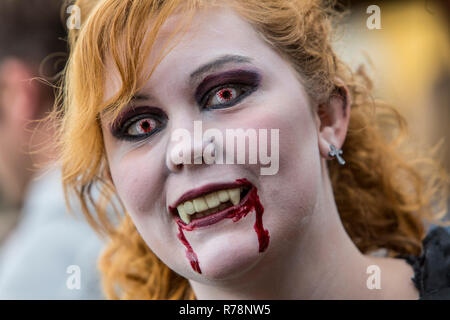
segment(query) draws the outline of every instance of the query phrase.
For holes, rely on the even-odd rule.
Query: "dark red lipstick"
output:
[[[174,207],[169,206],[169,211],[175,215],[175,220],[178,226],[179,232],[178,237],[186,248],[186,255],[194,271],[201,273],[198,258],[185,236],[183,230],[187,231],[191,231],[201,227],[205,227],[218,222],[226,218],[231,219],[235,223],[252,211],[255,210],[256,217],[254,227],[254,229],[257,235],[259,244],[259,252],[264,252],[268,246],[270,237],[268,230],[264,229],[263,224],[262,217],[264,210],[257,193],[257,188],[251,184],[247,179],[238,179],[235,183],[225,184],[214,184],[190,191],[182,195],[178,201],[174,205]],[[178,216],[176,212],[176,205],[188,200],[202,195],[207,193],[237,187],[244,187],[249,189],[246,195],[242,199],[239,204],[235,205],[224,210],[192,221],[186,225]]]

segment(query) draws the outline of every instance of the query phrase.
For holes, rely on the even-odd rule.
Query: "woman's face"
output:
[[[241,276],[261,264],[262,260],[285,259],[298,244],[303,220],[314,211],[321,173],[316,124],[311,114],[307,96],[292,67],[265,42],[261,39],[251,26],[230,9],[211,9],[198,12],[184,37],[156,68],[150,79],[138,93],[132,105],[126,108],[113,126],[102,120],[102,127],[111,176],[120,197],[142,237],[152,251],[170,268],[184,277],[201,282],[208,280],[225,280]],[[189,144],[171,139],[174,132],[185,129],[194,137],[194,121],[201,121],[202,130],[216,129],[226,137],[226,129],[251,129],[258,133],[260,129],[279,129],[279,141],[272,142],[268,137],[269,150],[276,151],[275,142],[279,149],[279,169],[275,174],[261,175],[261,167],[268,167],[262,164],[220,164],[183,164],[175,162],[172,152],[178,148],[194,150]],[[252,206],[246,206],[249,212],[237,221],[227,218],[191,229],[181,222],[177,209],[172,212],[168,208],[181,205],[192,224],[198,216],[188,215],[191,204],[199,211],[205,211],[204,202],[216,211],[218,201],[224,201],[220,209],[234,205],[225,199],[240,185],[219,185],[233,183],[239,179],[247,179],[256,191],[263,209],[262,224],[270,237],[267,248],[260,250],[260,243],[255,229],[256,213]],[[177,19],[175,15],[166,22],[154,46],[155,52],[159,51]],[[106,85],[106,98],[110,97],[120,89],[117,73],[110,72]],[[202,273],[196,271],[186,253],[188,245],[195,254]],[[235,150],[223,144],[224,159]],[[185,244],[179,239],[179,224],[184,227]],[[157,56],[150,54],[147,67],[152,66]],[[242,209],[242,199],[238,198],[235,208]],[[212,68],[202,67],[220,59]],[[217,138],[215,148],[221,148]]]

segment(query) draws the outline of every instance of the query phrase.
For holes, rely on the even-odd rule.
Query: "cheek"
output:
[[[140,148],[130,151],[117,158],[113,154],[109,153],[111,175],[119,196],[143,240],[147,245],[166,265],[175,270],[183,270],[185,266],[185,259],[176,257],[185,257],[184,247],[179,243],[171,219],[166,210],[164,186],[166,181],[164,161],[164,149],[162,141],[154,145],[145,145]]]
[[[162,175],[162,169],[160,163],[164,163],[161,159],[160,153],[156,149],[150,149],[149,145],[145,145],[121,155],[120,158],[110,153],[109,159],[111,174],[114,184],[121,199],[128,211],[134,216],[138,217],[144,214],[155,211],[155,209],[165,206],[158,195],[162,195],[164,183]]]
[[[309,108],[308,104],[297,98],[281,104],[276,98],[277,103],[270,104],[270,101],[263,107],[264,111],[253,113],[251,123],[258,128],[279,129],[279,172],[274,175],[260,176],[261,186],[260,193],[265,209],[265,222],[270,229],[274,241],[273,244],[280,243],[276,241],[277,235],[284,239],[295,238],[302,220],[313,212],[316,201],[318,187],[320,179],[320,158],[318,148],[318,141],[317,130]]]
[[[174,231],[170,228],[170,218],[165,209],[165,198],[161,196],[164,192],[164,178],[162,173],[164,169],[160,164],[161,162],[160,153],[155,150],[149,150],[149,146],[144,145],[140,148],[129,152],[120,158],[121,159],[110,164],[111,170],[111,175],[119,196],[137,229],[151,250],[159,255],[164,247],[176,244],[167,236]]]

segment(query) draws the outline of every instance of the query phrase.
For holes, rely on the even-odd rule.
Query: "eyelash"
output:
[[[117,129],[113,130],[113,134],[119,139],[132,141],[143,140],[162,130],[165,126],[165,119],[164,121],[160,115],[151,115],[147,113],[143,113],[126,120],[120,124]],[[213,110],[222,109],[233,106],[256,90],[257,86],[245,84],[227,84],[221,85],[210,90],[201,100],[200,105],[205,110]],[[222,99],[226,91],[222,89],[233,89],[235,91],[240,90],[244,92],[232,99],[224,103],[217,104],[207,107],[206,103],[217,95],[222,90]],[[133,135],[129,134],[130,129],[141,121],[148,119],[152,122],[158,122],[162,125],[146,133]]]
[[[133,117],[129,118],[131,119],[126,120],[122,123],[117,128],[113,130],[113,135],[122,140],[126,140],[133,141],[142,140],[149,137],[165,128],[165,120],[163,116],[153,114],[144,113]],[[157,123],[161,125],[148,132],[141,134],[137,134],[135,135],[129,134],[130,129],[141,121],[149,119],[151,123],[152,122]],[[145,129],[141,125],[141,129]]]
[[[256,86],[249,85],[245,84],[226,84],[214,88],[209,91],[201,101],[201,105],[203,109],[210,110],[221,109],[233,106],[256,90]],[[243,90],[244,92],[239,95],[231,100],[224,103],[216,104],[212,106],[208,107],[205,105],[210,99],[215,97],[221,90],[226,91],[222,89],[231,89],[236,90]],[[222,95],[223,98],[224,91]]]

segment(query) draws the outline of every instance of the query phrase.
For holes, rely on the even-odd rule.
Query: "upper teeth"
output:
[[[190,215],[210,209],[216,208],[222,203],[229,201],[234,205],[237,205],[240,201],[240,188],[233,188],[235,189],[222,190],[208,194],[204,196],[199,197],[192,200],[186,201],[177,206],[178,213],[180,217],[186,224],[190,223],[191,218]]]

